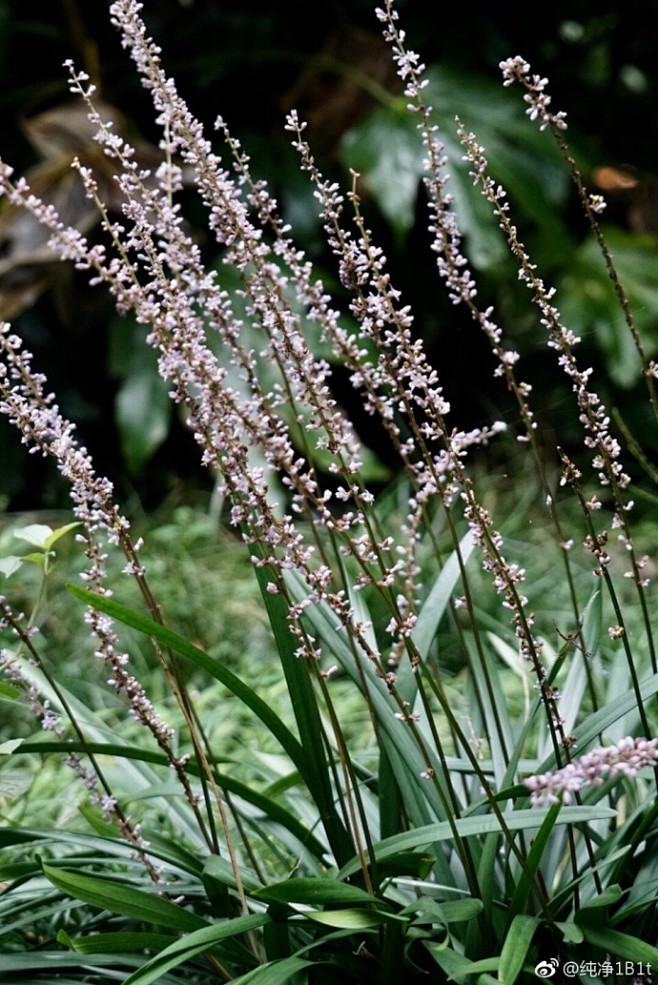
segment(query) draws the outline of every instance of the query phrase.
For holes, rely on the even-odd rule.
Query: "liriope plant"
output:
[[[413,316],[368,226],[357,173],[346,191],[323,175],[294,110],[285,123],[318,202],[319,215],[349,306],[341,312],[285,225],[266,183],[252,175],[248,155],[220,117],[221,157],[167,75],[134,0],[116,0],[110,14],[155,106],[163,161],[152,174],[137,164],[133,147],[98,113],[89,79],[69,64],[71,90],[84,101],[123,198],[122,216],[111,216],[91,170],[75,162],[85,193],[98,207],[105,239],[93,245],[1,164],[0,191],[49,229],[52,248],[112,295],[118,310],[143,325],[172,399],[181,410],[253,564],[289,699],[288,711],[273,706],[245,666],[241,675],[182,636],[166,619],[151,586],[145,547],[75,433],[19,336],[6,324],[0,330],[0,407],[31,451],[50,457],[70,487],[76,537],[87,560],[80,580],[70,586],[72,612],[90,624],[91,654],[123,710],[110,728],[97,708],[78,699],[50,658],[36,611],[28,618],[2,596],[3,666],[11,697],[22,693],[48,736],[11,742],[9,752],[60,754],[91,794],[84,829],[9,825],[2,831],[6,968],[24,981],[65,980],[299,982],[449,980],[513,983],[566,965],[583,981],[624,969],[643,976],[658,959],[655,936],[656,692],[658,685],[651,600],[651,558],[633,528],[634,504],[622,445],[554,296],[519,237],[505,190],[490,177],[485,148],[458,120],[465,159],[527,286],[548,348],[570,383],[585,453],[557,444],[550,464],[538,436],[532,389],[491,308],[482,307],[464,250],[437,123],[425,98],[424,65],[407,46],[392,0],[377,10],[426,154],[425,190],[431,250],[451,301],[467,310],[495,356],[495,374],[514,399],[517,420],[464,431],[453,425],[439,376],[414,331]],[[527,577],[523,546],[507,543],[492,509],[482,461],[491,442],[508,440],[511,429],[546,508],[561,608],[559,626],[546,617],[546,595]],[[565,114],[551,111],[546,83],[518,56],[502,63],[503,82],[522,86],[529,116],[557,140],[612,278],[654,407],[656,367],[647,357],[597,218],[605,203],[589,193],[565,143]],[[331,368],[319,349],[346,368],[366,410],[379,421],[400,461],[395,501],[376,497],[364,477],[364,450],[331,389]],[[218,748],[188,677],[191,667],[222,700],[230,693],[266,731],[277,752],[228,757]],[[197,189],[236,291],[223,286],[222,271],[209,269],[180,209],[183,176]],[[150,641],[167,694],[166,711],[156,705],[131,663],[134,640]],[[436,640],[448,629],[465,664],[458,695]],[[45,579],[58,533],[43,528],[36,540]],[[345,691],[335,681],[350,682],[359,725],[344,717]],[[121,554],[121,578],[110,572]]]

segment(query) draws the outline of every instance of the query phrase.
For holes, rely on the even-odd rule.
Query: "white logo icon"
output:
[[[536,975],[541,978],[550,978],[554,976],[559,965],[559,961],[555,958],[551,958],[550,960],[540,962],[536,965],[534,970]]]

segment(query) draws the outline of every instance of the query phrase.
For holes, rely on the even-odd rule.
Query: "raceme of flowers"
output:
[[[147,33],[136,0],[116,0],[110,14],[153,102],[161,132],[162,163],[154,172],[138,165],[134,148],[96,110],[89,78],[69,64],[71,90],[86,103],[100,148],[114,164],[124,206],[118,219],[106,212],[93,171],[75,162],[86,194],[100,209],[105,242],[92,244],[0,162],[0,192],[12,205],[29,210],[50,232],[52,249],[110,291],[118,309],[148,327],[146,342],[158,352],[158,369],[184,413],[205,465],[217,472],[233,524],[240,530],[258,567],[267,569],[269,592],[285,597],[298,656],[321,666],[324,654],[304,615],[309,606],[323,604],[349,639],[355,658],[388,685],[392,715],[413,728],[419,716],[396,690],[396,670],[405,658],[418,668],[414,636],[423,589],[417,555],[431,508],[438,504],[451,524],[458,507],[480,552],[482,566],[511,617],[513,630],[543,702],[559,769],[525,782],[536,805],[571,796],[585,784],[656,763],[656,742],[647,736],[570,760],[573,737],[564,733],[557,689],[550,683],[521,565],[507,558],[504,542],[467,471],[468,455],[506,430],[500,421],[468,432],[452,427],[439,376],[414,333],[414,320],[362,215],[357,175],[348,193],[324,177],[304,136],[305,123],[291,110],[285,126],[313,189],[341,283],[350,295],[348,328],[307,258],[294,242],[265,181],[253,178],[247,154],[221,117],[215,126],[227,151],[225,162],[163,69],[160,50]],[[88,562],[83,578],[99,595],[105,595],[107,544],[120,545],[126,556],[126,574],[136,579],[148,600],[145,569],[107,480],[99,477],[19,337],[4,325],[0,331],[0,410],[20,430],[29,449],[52,457],[68,483]],[[377,10],[423,144],[431,247],[451,301],[465,305],[496,357],[495,374],[516,398],[521,427],[517,438],[532,447],[536,430],[529,384],[515,376],[520,354],[508,347],[490,308],[479,309],[475,279],[465,257],[446,173],[446,160],[430,106],[424,102],[425,65],[406,45],[392,0]],[[646,559],[635,556],[629,521],[633,505],[609,415],[574,354],[579,340],[566,325],[511,223],[505,191],[488,177],[488,163],[474,135],[459,129],[467,159],[519,265],[519,276],[532,292],[549,345],[572,383],[584,436],[601,487],[613,495],[613,523],[629,555],[630,576],[643,600]],[[349,421],[331,393],[329,362],[315,355],[317,339],[346,367],[367,411],[380,420],[400,458],[410,488],[404,523],[395,532],[379,530],[371,492],[362,480],[362,451]],[[172,751],[173,734],[128,669],[109,617],[88,610],[97,654],[109,668],[112,686],[128,700],[132,715],[149,729],[194,803],[182,760]],[[240,316],[217,271],[207,269],[177,201],[184,177],[197,188],[224,261],[240,275]],[[546,82],[521,58],[502,63],[504,85],[522,84],[529,117],[546,130],[564,131],[565,114],[551,112]],[[374,587],[387,611],[386,640],[375,639],[370,623],[359,618],[354,592]],[[590,528],[587,543],[602,579],[608,566],[607,532]],[[36,710],[47,727],[61,727],[49,706],[31,693]],[[580,492],[580,472],[565,459],[562,482]],[[434,780],[441,770],[437,756],[428,752],[424,778]],[[621,616],[608,635],[628,647]],[[302,578],[306,592],[301,599],[291,589],[291,571]],[[288,495],[283,510],[275,493],[279,481]],[[467,582],[460,603],[473,612]],[[586,503],[589,516],[602,505],[596,496]],[[599,212],[603,203],[589,198],[591,211]],[[561,537],[566,561],[571,542]],[[104,806],[116,807],[105,793]]]

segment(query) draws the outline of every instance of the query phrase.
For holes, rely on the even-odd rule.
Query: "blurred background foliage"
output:
[[[398,0],[398,7],[411,44],[429,65],[428,101],[434,106],[454,175],[451,183],[483,305],[494,303],[509,344],[521,350],[542,428],[564,432],[574,414],[566,386],[546,353],[542,332],[500,236],[462,166],[453,121],[457,113],[486,148],[494,177],[507,187],[523,238],[547,281],[559,287],[558,302],[570,325],[580,334],[600,390],[632,432],[645,438],[648,455],[658,462],[658,439],[647,436],[634,408],[640,407],[638,366],[601,261],[591,243],[566,171],[549,137],[525,120],[520,93],[501,88],[498,61],[519,53],[550,80],[554,107],[568,111],[570,146],[590,188],[606,194],[605,228],[650,358],[658,353],[658,65],[655,54],[658,7],[652,0],[557,2],[544,8],[495,5],[476,13],[470,5]],[[373,12],[374,0],[290,0],[284,4],[240,0],[145,0],[145,19],[162,49],[165,68],[211,135],[219,112],[251,155],[254,174],[269,181],[299,241],[339,299],[346,301],[324,243],[312,195],[283,129],[285,112],[294,105],[309,123],[308,136],[321,167],[349,188],[351,167],[360,172],[365,212],[438,369],[459,427],[471,427],[506,414],[507,396],[492,379],[493,360],[467,317],[448,303],[435,271],[420,188],[422,151]],[[195,447],[170,404],[139,326],[118,318],[104,292],[87,287],[85,276],[54,260],[38,227],[0,204],[0,318],[12,321],[35,354],[35,367],[47,373],[64,413],[78,422],[81,438],[123,495],[148,508],[170,498],[182,501],[213,482],[198,469]],[[108,20],[108,4],[66,0],[0,0],[0,155],[92,240],[98,223],[69,166],[73,155],[96,167],[109,207],[119,207],[107,163],[95,148],[89,123],[69,95],[63,61],[70,57],[93,77],[104,111],[137,146],[145,165],[158,161],[158,135],[150,105]],[[5,421],[0,426],[0,496],[6,509],[57,508],[65,493],[45,464],[26,455]],[[359,412],[340,366],[334,368],[335,391],[373,454],[373,479],[386,477],[394,465],[372,421]],[[202,208],[190,192],[184,212],[207,257],[230,288],[236,285],[221,267],[221,253],[207,236]]]

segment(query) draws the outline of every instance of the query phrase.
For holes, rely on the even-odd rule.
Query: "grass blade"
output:
[[[253,914],[215,923],[188,934],[165,949],[148,961],[125,981],[123,985],[150,985],[150,983],[159,981],[166,972],[197,955],[208,951],[214,946],[222,941],[260,928],[271,919],[265,914]]]
[[[42,868],[45,875],[56,888],[68,895],[96,907],[152,924],[180,931],[193,931],[207,926],[207,922],[195,914],[154,894],[139,890],[118,881],[112,881],[59,868],[43,863]]]

